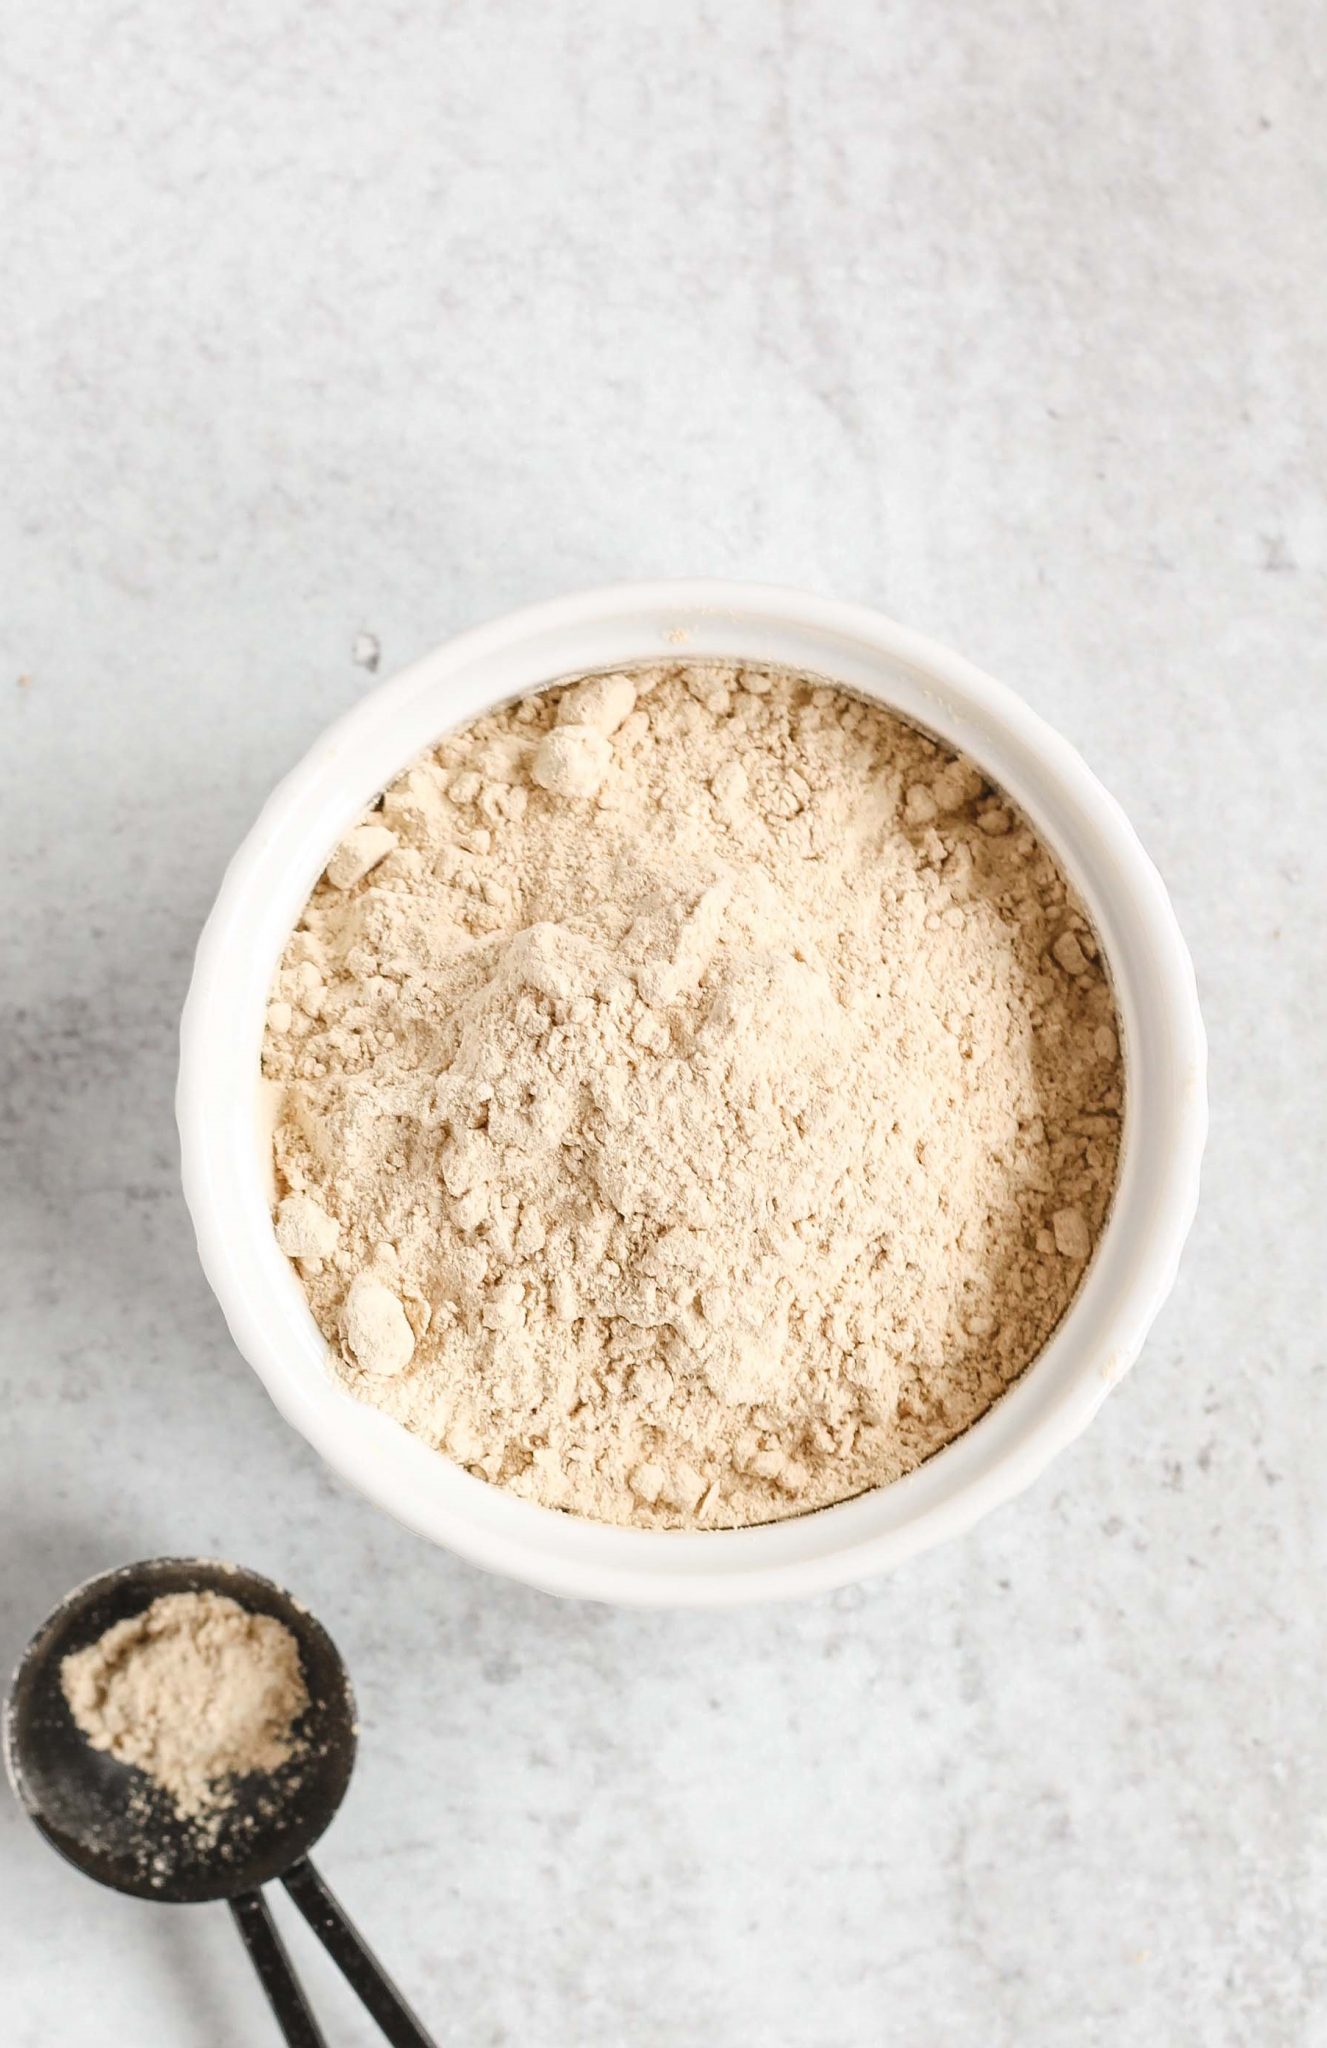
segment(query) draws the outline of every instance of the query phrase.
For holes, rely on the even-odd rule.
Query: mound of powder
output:
[[[476,1473],[537,1501],[609,1522],[714,1527],[766,1521],[845,1498],[910,1470],[980,1415],[1045,1343],[1080,1281],[1114,1186],[1123,1090],[1114,1009],[1092,929],[1057,865],[1024,822],[976,770],[891,714],[814,679],[757,668],[677,664],[585,679],[531,698],[449,737],[402,777],[334,854],[287,949],[270,1005],[264,1071],[278,1085],[276,1225],[348,1386]]]
[[[143,1612],[112,1625],[93,1645],[62,1660],[61,1686],[74,1719],[93,1747],[141,1770],[169,1794],[179,1817],[207,1823],[233,1802],[228,1780],[237,1775],[274,1771],[294,1755],[293,1725],[309,1703],[295,1638],[279,1619],[249,1612],[228,1597],[208,1591],[164,1594]]]

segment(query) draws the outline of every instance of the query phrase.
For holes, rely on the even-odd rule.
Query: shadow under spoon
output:
[[[4,1709],[5,1764],[16,1795],[48,1842],[88,1876],[123,1893],[168,1904],[226,1900],[287,2042],[298,2048],[323,2048],[323,2038],[261,1892],[267,1882],[280,1880],[393,2048],[436,2047],[315,1870],[307,1853],[329,1825],[347,1790],[354,1762],[357,1732],[353,1694],[341,1657],[323,1627],[280,1586],[238,1567],[205,1560],[159,1559],[122,1567],[78,1587],[43,1624],[19,1663]],[[252,1613],[275,1616],[297,1640],[309,1704],[295,1727],[296,1753],[276,1771],[234,1779],[232,1801],[205,1830],[179,1818],[169,1797],[141,1772],[92,1747],[72,1719],[61,1685],[61,1661],[95,1642],[115,1623],[141,1613],[163,1594],[207,1591],[227,1596]]]

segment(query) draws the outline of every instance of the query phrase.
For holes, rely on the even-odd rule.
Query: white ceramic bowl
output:
[[[1124,816],[1071,747],[1012,693],[957,656],[869,610],[782,589],[705,582],[613,586],[526,609],[455,639],[380,687],[334,725],[276,790],[230,865],[200,942],[183,1020],[177,1107],[185,1189],[204,1268],[238,1344],[284,1415],[343,1477],[400,1520],[478,1564],[558,1593],[631,1603],[715,1606],[812,1592],[874,1574],[958,1532],[1027,1485],[1081,1431],[1130,1365],[1171,1285],[1194,1211],[1206,1124],[1205,1043],[1191,965],[1163,885]],[[758,659],[818,673],[884,703],[970,756],[1015,800],[1054,849],[1089,908],[1110,964],[1123,1026],[1128,1081],[1123,1156],[1113,1212],[1079,1295],[1044,1351],[1000,1402],[960,1438],[900,1482],[829,1509],[760,1529],[695,1533],[619,1530],[537,1507],[476,1479],[343,1390],[327,1367],[325,1345],[271,1227],[257,1087],[266,998],[281,951],[333,846],[380,789],[443,733],[494,707],[575,672],[680,655]]]

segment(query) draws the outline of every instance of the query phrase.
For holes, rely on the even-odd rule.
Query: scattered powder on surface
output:
[[[309,1703],[295,1637],[277,1617],[250,1613],[229,1597],[206,1591],[163,1594],[142,1613],[114,1624],[92,1645],[63,1659],[61,1685],[73,1718],[92,1746],[142,1770],[169,1794],[180,1818],[205,1821],[231,1804],[230,1777],[275,1770],[294,1755],[293,1725]]]
[[[839,689],[778,671],[686,663],[587,678],[526,700],[452,735],[404,775],[334,853],[282,960],[269,1011],[264,1072],[278,1087],[276,1225],[348,1386],[474,1472],[533,1500],[608,1522],[715,1528],[767,1521],[843,1499],[913,1468],[979,1417],[1044,1344],[1077,1288],[1107,1210],[1117,1164],[1123,1086],[1114,1006],[1091,927],[1058,867],[1018,813],[973,768],[894,716]]]

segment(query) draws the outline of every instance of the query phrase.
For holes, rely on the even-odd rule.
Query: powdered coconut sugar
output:
[[[91,1645],[62,1659],[61,1685],[72,1716],[93,1747],[143,1771],[170,1796],[178,1817],[195,1822],[203,1835],[216,1837],[222,1815],[233,1803],[232,1781],[238,1776],[275,1771],[295,1754],[294,1724],[309,1704],[296,1639],[277,1617],[249,1612],[234,1600],[211,1591],[184,1591],[159,1596],[141,1613],[114,1623]]]
[[[976,769],[887,712],[815,679],[760,668],[684,663],[579,679],[476,722],[414,765],[336,849],[286,951],[270,1005],[264,1072],[279,1085],[276,1226],[348,1386],[473,1471],[535,1501],[613,1523],[716,1527],[758,1523],[834,1502],[907,1472],[979,1417],[1042,1347],[1074,1294],[1107,1210],[1117,1165],[1123,1082],[1113,1001],[1090,924],[1045,846]]]

